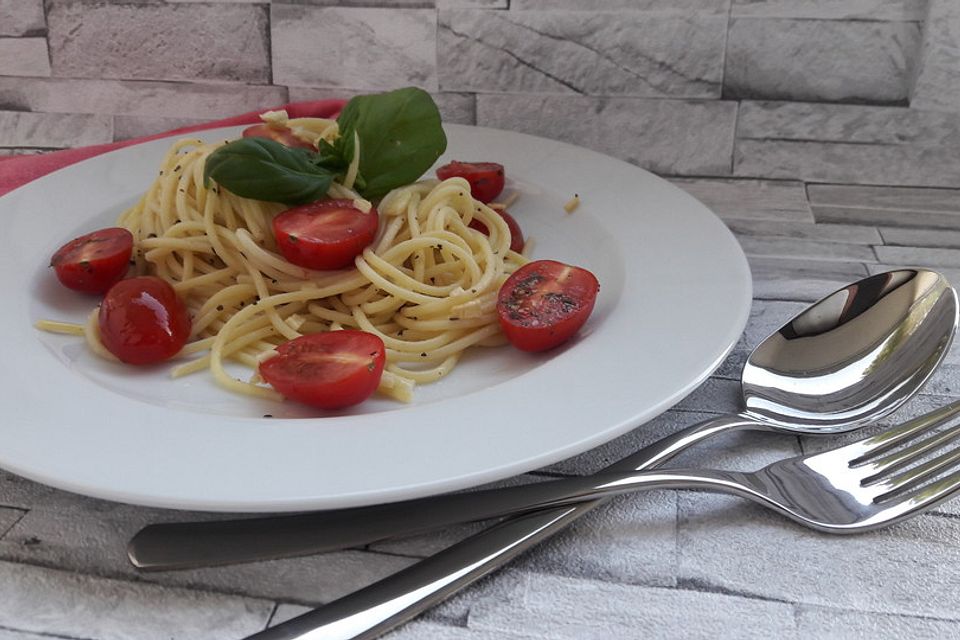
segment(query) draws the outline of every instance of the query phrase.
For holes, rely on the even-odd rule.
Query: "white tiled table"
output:
[[[396,639],[466,640],[692,638],[960,638],[960,501],[885,531],[853,537],[830,537],[804,530],[763,509],[734,498],[687,492],[660,491],[616,499],[517,561],[390,636]],[[175,639],[234,640],[380,579],[465,536],[477,526],[320,556],[195,571],[140,574],[127,563],[124,548],[131,534],[147,523],[197,515],[126,506],[69,494],[0,472],[0,640],[81,639]],[[895,265],[936,267],[960,284],[960,190],[814,185],[788,181],[682,179],[675,182],[706,202],[735,230],[754,268],[755,302],[743,341],[711,379],[671,411],[609,444],[536,473],[550,476],[587,473],[685,425],[737,407],[739,371],[749,349],[807,303],[852,280]],[[745,433],[708,442],[677,462],[748,468],[825,445],[825,440]],[[955,349],[921,395],[893,418],[901,420],[960,396],[960,350]]]

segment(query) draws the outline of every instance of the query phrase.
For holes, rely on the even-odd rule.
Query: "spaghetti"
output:
[[[192,337],[180,355],[194,358],[172,369],[174,377],[208,369],[221,386],[242,394],[279,399],[277,392],[261,384],[255,372],[250,381],[238,380],[227,371],[226,361],[236,361],[253,368],[279,344],[307,333],[356,328],[380,336],[386,347],[387,362],[379,391],[402,401],[410,401],[415,384],[438,380],[450,372],[468,347],[503,344],[496,309],[497,292],[508,275],[527,261],[522,255],[510,250],[510,230],[496,211],[471,197],[468,182],[457,177],[442,182],[426,180],[389,192],[379,204],[380,226],[376,240],[355,259],[354,268],[337,271],[312,271],[288,262],[279,254],[271,230],[271,218],[284,209],[283,205],[241,198],[213,184],[204,185],[204,161],[220,144],[206,144],[197,138],[177,141],[164,157],[157,177],[137,204],[122,214],[118,222],[135,236],[135,272],[158,276],[171,283],[192,314]],[[335,139],[338,131],[335,121],[299,118],[285,123],[297,134],[312,141]],[[357,167],[350,167],[342,184],[333,183],[328,196],[352,199],[362,211],[371,206],[350,189]],[[95,317],[82,328],[87,340],[99,355],[107,353],[98,340]],[[79,328],[49,322],[46,329],[78,332]],[[488,228],[488,236],[467,226],[475,218]]]

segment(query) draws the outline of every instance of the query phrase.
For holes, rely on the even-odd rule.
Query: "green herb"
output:
[[[314,154],[307,150],[287,147],[270,139],[251,137],[231,142],[218,149],[208,157],[204,170],[205,181],[213,180],[241,197],[292,204],[302,204],[323,198],[333,181],[334,174],[316,164]]]
[[[356,153],[355,135],[360,143],[359,171],[353,188],[366,198],[377,200],[391,190],[417,180],[446,149],[446,141],[437,107],[427,92],[411,87],[385,93],[355,97],[347,103],[338,119],[340,137],[332,144],[321,140],[317,152],[285,146],[267,138],[244,138],[227,144],[210,155],[205,164],[205,181],[213,180],[241,197],[295,205],[322,199],[335,179],[343,177]]]
[[[423,90],[410,87],[386,93],[354,97],[345,107],[338,119],[342,140],[352,141],[354,130],[360,141],[359,174],[365,179],[362,195],[374,199],[381,197],[391,190],[415,181],[430,167],[445,150],[447,141],[441,125],[440,114],[431,97]]]

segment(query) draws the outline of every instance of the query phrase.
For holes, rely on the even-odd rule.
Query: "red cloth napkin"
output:
[[[0,158],[0,196],[28,182],[73,163],[116,149],[160,138],[213,128],[255,123],[260,122],[259,114],[272,109],[262,109],[217,121],[190,126],[154,135],[113,143],[70,149],[37,155],[15,156]],[[335,117],[346,102],[342,100],[323,100],[288,104],[274,109],[285,109],[291,118],[306,117]]]

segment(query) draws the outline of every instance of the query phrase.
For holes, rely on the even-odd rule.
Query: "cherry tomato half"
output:
[[[297,136],[288,127],[281,127],[264,124],[258,124],[245,129],[242,134],[243,137],[260,137],[270,139],[280,143],[288,147],[295,147],[316,150],[315,146],[309,142]]]
[[[505,210],[495,210],[504,220],[507,224],[511,234],[510,249],[515,252],[520,253],[523,249],[525,243],[523,233],[517,221]],[[489,231],[484,223],[474,217],[468,226],[479,231],[489,236]]]
[[[596,277],[586,269],[549,260],[541,260],[528,263],[513,273],[499,290],[497,308],[501,327],[512,345],[524,351],[542,351],[558,346],[573,336],[587,320],[594,306],[599,286]]]
[[[259,367],[260,375],[281,394],[288,398],[323,409],[337,409],[358,404],[370,396],[379,384],[385,363],[385,345],[377,335],[358,330],[340,330],[306,335],[282,344],[275,349],[279,354],[261,363]]]
[[[453,177],[462,177],[470,183],[472,197],[482,202],[488,203],[496,198],[503,191],[505,179],[504,168],[501,164],[488,162],[466,162],[454,161],[437,169],[437,175],[440,180],[446,180]]]
[[[157,277],[145,276],[122,280],[111,287],[104,298],[99,311],[99,326],[101,341],[108,350],[123,362],[131,364],[151,364],[171,358],[183,348],[190,334],[191,322],[185,306],[169,283]]]
[[[114,227],[98,230],[79,237],[69,242],[56,251],[50,262],[60,282],[68,288],[88,293],[102,294],[127,273],[133,246],[133,236],[127,229]]]
[[[275,217],[272,225],[277,244],[284,257],[293,264],[312,269],[323,270],[339,269],[352,265],[355,257],[374,240],[378,227],[378,214],[374,207],[367,214],[355,207],[352,200],[320,200],[286,210]]]

